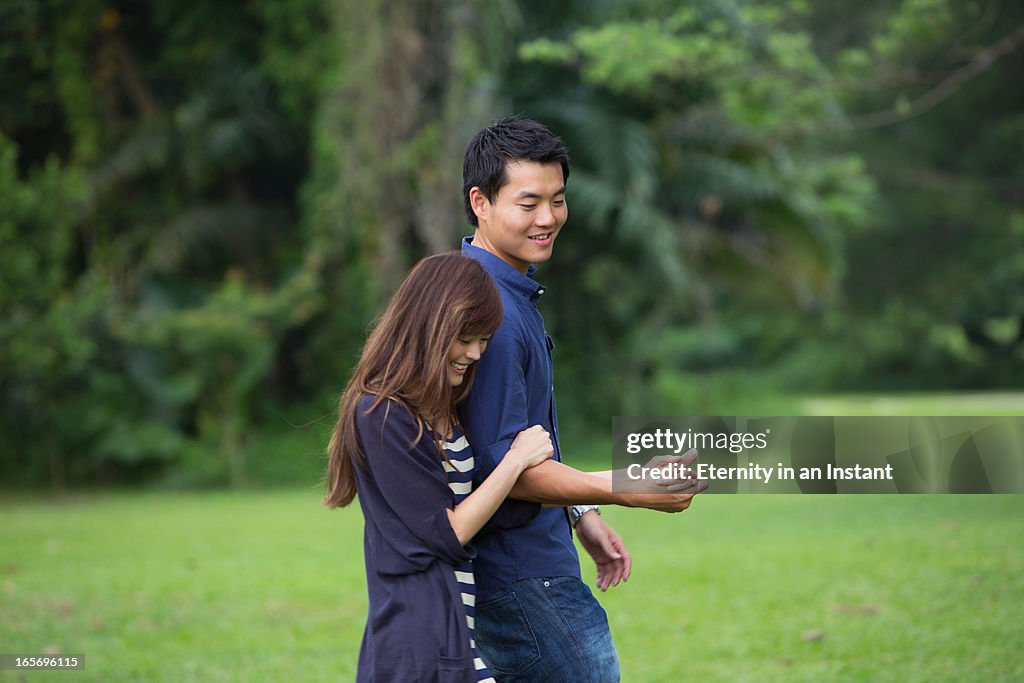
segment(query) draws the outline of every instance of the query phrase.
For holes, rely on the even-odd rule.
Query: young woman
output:
[[[460,426],[454,406],[469,393],[475,369],[488,340],[503,320],[502,303],[495,284],[476,261],[453,253],[425,258],[409,273],[370,334],[355,372],[340,400],[338,420],[330,441],[326,504],[332,508],[350,504],[357,492],[365,520],[364,549],[370,609],[360,651],[357,681],[492,681],[472,642],[474,591],[471,560],[475,552],[466,545],[495,511],[523,471],[550,458],[554,451],[548,434],[539,425],[520,432],[499,466],[472,492],[473,455]]]

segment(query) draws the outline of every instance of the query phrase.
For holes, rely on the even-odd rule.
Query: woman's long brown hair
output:
[[[470,365],[462,383],[455,388],[450,385],[447,372],[449,348],[458,335],[491,335],[502,323],[503,309],[497,287],[479,263],[472,259],[453,252],[424,258],[409,273],[374,326],[364,346],[363,353],[339,402],[338,418],[328,446],[327,492],[323,503],[329,507],[341,507],[350,504],[356,495],[355,468],[362,466],[364,457],[356,429],[356,412],[360,399],[368,394],[375,397],[371,410],[387,399],[402,405],[415,417],[420,431],[410,448],[422,438],[425,427],[444,433],[456,425],[455,405],[470,391],[477,364]]]

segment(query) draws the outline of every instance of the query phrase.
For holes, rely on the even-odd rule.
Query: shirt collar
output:
[[[477,260],[496,281],[533,302],[537,301],[547,289],[533,278],[537,270],[535,265],[530,265],[525,275],[498,257],[483,249],[472,245],[472,236],[465,236],[462,242],[462,254]]]

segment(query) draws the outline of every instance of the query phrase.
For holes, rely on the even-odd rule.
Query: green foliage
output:
[[[1015,89],[1006,90],[1000,74],[1013,72],[1021,52],[1011,52],[1005,69],[982,70],[942,111],[924,115],[928,83],[937,84],[963,64],[963,54],[980,53],[1007,34],[1017,10],[912,0],[892,6],[818,7],[752,2],[710,2],[680,7],[654,2],[576,14],[581,26],[567,33],[544,29],[520,48],[519,56],[541,72],[554,88],[519,94],[526,110],[556,124],[574,151],[571,226],[592,236],[590,249],[574,247],[567,232],[548,279],[571,288],[587,282],[592,306],[581,296],[552,316],[559,338],[585,337],[586,347],[568,353],[572,386],[587,386],[572,408],[595,416],[636,411],[655,395],[681,412],[701,409],[697,386],[734,386],[715,393],[743,402],[744,390],[726,378],[731,369],[746,371],[752,386],[767,378],[787,388],[989,386],[1020,381],[1024,357],[1018,320],[1024,287],[1009,202],[1018,164],[989,146],[983,153],[952,130],[971,130],[969,137],[1009,141],[1021,106]],[[627,379],[612,388],[589,368],[609,366]],[[716,352],[719,330],[728,330],[729,353]],[[572,102],[551,102],[551,92],[571,92]],[[991,122],[977,125],[979,101]],[[884,116],[858,113],[888,106]]]
[[[554,270],[541,273],[560,287],[551,320],[559,336],[587,338],[586,347],[571,354],[569,373],[587,400],[570,408],[595,417],[650,407],[653,388],[688,384],[692,370],[731,364],[755,366],[772,357],[762,351],[764,328],[778,317],[803,316],[834,304],[844,268],[844,235],[867,225],[877,200],[874,183],[860,155],[826,144],[819,132],[841,121],[842,110],[829,65],[818,56],[800,5],[718,2],[679,7],[653,2],[634,17],[627,12],[587,13],[583,25],[562,41],[544,37],[525,43],[518,53],[557,85],[535,99],[531,91],[522,94],[526,110],[554,123],[573,149],[572,226],[594,237],[586,246],[576,246],[579,235],[562,238]],[[609,382],[589,369],[608,365],[623,375],[625,387]],[[732,340],[726,354],[700,347],[723,336]],[[747,317],[760,320],[759,330],[749,334],[737,329]],[[700,401],[671,400],[681,410],[699,408]],[[588,287],[584,294],[563,293],[582,282]],[[699,343],[676,345],[667,340],[691,337]],[[572,92],[573,101],[559,100],[552,92]],[[603,300],[599,308],[583,301]]]
[[[913,9],[923,3],[909,2],[889,20],[884,37],[904,47],[894,52],[911,64],[908,79],[881,79],[872,89],[850,95],[850,107],[869,111],[890,102],[916,103],[926,99],[939,78],[921,78],[931,70],[955,74],[967,58],[988,66],[930,110],[893,106],[907,117],[882,126],[868,126],[854,138],[887,200],[872,229],[851,236],[848,248],[847,313],[849,325],[836,349],[866,353],[869,363],[862,378],[845,378],[847,386],[1017,387],[1024,376],[1024,335],[1020,335],[1024,309],[1024,233],[1021,229],[1019,184],[1024,172],[1017,149],[1024,138],[1019,123],[1024,100],[1018,88],[1007,88],[1007,77],[1024,67],[1020,42],[996,62],[990,54],[1024,19],[1019,7],[949,3],[926,16],[915,16]]]
[[[0,280],[0,477],[15,484],[163,481],[184,485],[244,485],[277,471],[252,444],[254,430],[314,396],[336,396],[356,359],[367,325],[407,268],[422,255],[456,248],[463,224],[459,171],[465,141],[488,119],[515,111],[535,116],[565,138],[571,151],[570,219],[554,258],[537,276],[552,292],[541,305],[555,345],[562,424],[570,435],[594,434],[612,413],[697,411],[755,404],[784,390],[1018,386],[1024,371],[1024,225],[1021,198],[1022,90],[1008,86],[1023,67],[1020,7],[1010,4],[918,0],[853,4],[729,0],[562,3],[557,14],[539,0],[487,2],[303,0],[290,3],[113,3],[28,0],[0,5]]]
[[[182,406],[193,406],[199,439],[203,442],[217,445],[216,452],[224,459],[198,464],[195,473],[186,468],[185,482],[191,473],[196,479],[187,483],[245,485],[247,478],[243,444],[257,388],[271,369],[281,336],[290,328],[304,324],[318,308],[317,295],[318,279],[308,272],[299,274],[272,292],[254,290],[237,270],[198,307],[183,309],[144,307],[118,328],[119,336],[133,351],[133,368],[149,404],[171,409]]]
[[[913,51],[917,46],[941,44],[948,39],[950,31],[958,29],[948,0],[906,0],[897,9],[888,20],[886,30],[872,41],[872,49],[882,57],[890,61],[895,61],[905,57],[909,51]]]
[[[0,205],[6,207],[0,217],[0,374],[3,378],[3,428],[0,449],[14,457],[3,459],[4,473],[16,481],[29,481],[39,476],[56,452],[56,416],[42,408],[80,383],[97,351],[97,345],[88,330],[101,312],[96,295],[103,286],[90,282],[71,283],[66,270],[74,246],[73,217],[80,210],[86,190],[81,173],[62,170],[53,158],[23,181],[17,175],[15,145],[0,133]],[[21,452],[22,444],[31,445],[32,453]],[[19,439],[24,436],[35,437],[25,442]]]
[[[320,309],[320,262],[295,238],[297,190],[303,176],[303,145],[310,121],[303,114],[317,99],[321,86],[317,65],[329,54],[319,21],[327,8],[311,1],[294,8],[296,21],[282,22],[280,12],[260,6],[245,10],[203,2],[183,11],[170,3],[120,7],[93,3],[28,3],[6,8],[4,60],[12,87],[32,82],[27,102],[4,110],[0,140],[0,198],[3,204],[3,288],[0,292],[4,419],[4,481],[54,483],[148,478],[173,469],[181,482],[245,484],[244,443],[263,386],[281,361],[282,339],[307,327]],[[276,380],[282,391],[298,391],[304,378],[277,371]],[[51,115],[42,128],[33,117],[39,110]]]

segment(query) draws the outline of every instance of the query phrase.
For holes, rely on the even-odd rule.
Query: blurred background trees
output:
[[[370,320],[408,267],[422,255],[455,248],[467,229],[460,196],[462,151],[471,134],[497,116],[517,112],[538,118],[567,140],[571,150],[570,218],[554,259],[537,277],[553,291],[543,310],[556,345],[560,412],[567,431],[604,433],[611,414],[738,412],[756,395],[841,390],[1020,388],[1024,379],[1024,73],[1024,7],[998,0],[888,0],[851,4],[722,0],[540,3],[534,0],[215,2],[22,0],[0,4],[0,482],[8,485],[160,481],[193,486],[265,484],[295,476],[258,462],[302,460],[305,474],[320,467],[319,457],[275,436],[313,421],[319,443]]]

